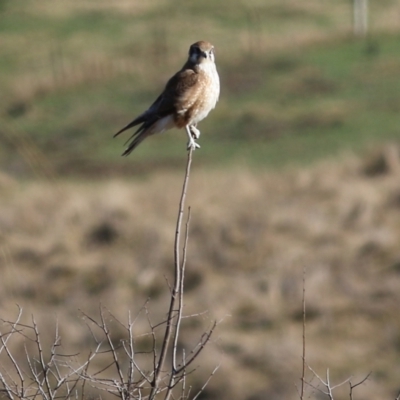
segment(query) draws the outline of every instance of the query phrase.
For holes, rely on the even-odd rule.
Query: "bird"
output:
[[[187,61],[179,71],[169,79],[163,91],[149,108],[117,132],[114,137],[135,126],[141,125],[126,142],[127,146],[122,155],[127,156],[147,137],[157,133],[161,133],[172,128],[185,128],[188,138],[187,150],[201,147],[196,141],[201,136],[197,124],[206,117],[212,109],[214,109],[219,98],[220,88],[219,76],[216,68],[214,51],[214,47],[209,41],[198,41],[190,46]]]

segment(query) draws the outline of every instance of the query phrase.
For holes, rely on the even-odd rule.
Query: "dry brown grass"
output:
[[[195,379],[196,386],[204,381],[210,369],[222,358],[222,367],[206,391],[210,397],[224,399],[297,398],[293,383],[299,382],[301,371],[301,303],[303,266],[307,272],[307,360],[321,374],[330,366],[332,379],[338,381],[350,375],[362,378],[372,369],[373,376],[355,392],[362,399],[391,398],[398,387],[400,342],[398,308],[400,297],[400,173],[397,147],[389,147],[361,160],[350,156],[344,162],[326,163],[307,169],[277,173],[246,171],[212,171],[194,169],[190,184],[188,203],[192,208],[186,291],[186,313],[209,311],[199,320],[206,327],[210,318],[224,319],[217,332],[219,352],[209,351],[201,361],[202,367]],[[28,316],[32,311],[50,334],[57,314],[60,322],[64,346],[86,352],[90,337],[79,317],[78,308],[95,315],[100,302],[124,320],[128,309],[136,313],[149,296],[153,320],[162,319],[166,311],[167,288],[165,278],[170,279],[172,272],[172,247],[177,205],[182,176],[172,173],[159,173],[142,181],[115,180],[89,183],[63,182],[16,182],[4,176],[0,177],[2,204],[0,211],[0,266],[1,272],[0,311],[3,318],[15,317],[15,303],[21,304]],[[191,344],[197,323],[189,320],[183,327],[182,342]],[[147,330],[144,322],[137,327],[139,332]],[[347,388],[341,398],[347,398]]]

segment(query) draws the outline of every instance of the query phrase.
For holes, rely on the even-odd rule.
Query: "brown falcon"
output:
[[[184,65],[167,83],[163,92],[148,109],[115,134],[114,137],[128,129],[137,125],[141,125],[127,142],[128,146],[122,155],[128,155],[147,137],[154,134],[163,132],[174,127],[179,128],[185,127],[188,137],[188,148],[196,149],[200,147],[195,140],[199,138],[200,132],[197,128],[197,123],[204,119],[215,106],[219,96],[220,87],[218,74],[216,70],[213,45],[205,41],[199,41],[190,46],[188,60]]]

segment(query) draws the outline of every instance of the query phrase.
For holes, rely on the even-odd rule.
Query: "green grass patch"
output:
[[[348,150],[359,151],[374,143],[399,139],[400,113],[400,37],[398,33],[373,35],[367,40],[355,40],[347,34],[334,35],[321,41],[269,49],[264,24],[276,34],[282,31],[282,38],[289,33],[289,23],[302,24],[312,32],[320,25],[322,33],[334,28],[337,15],[324,14],[320,6],[289,8],[281,3],[271,1],[261,5],[250,4],[226,10],[217,4],[212,15],[197,2],[182,4],[182,13],[199,21],[209,16],[208,28],[218,35],[217,60],[222,86],[220,103],[207,119],[200,124],[202,149],[195,153],[199,163],[210,165],[229,165],[240,162],[256,166],[279,167],[289,164],[304,164]],[[174,131],[146,140],[127,160],[119,158],[130,133],[112,140],[113,133],[147,108],[162,90],[165,82],[185,61],[189,37],[175,37],[180,29],[188,29],[187,20],[179,22],[175,9],[168,6],[128,13],[113,8],[107,11],[88,7],[78,8],[66,13],[33,13],[35,3],[31,2],[25,11],[10,2],[3,5],[3,14],[8,16],[0,28],[4,43],[0,51],[0,82],[3,87],[0,97],[5,106],[1,115],[3,145],[0,150],[1,168],[17,173],[30,168],[31,161],[24,160],[26,149],[40,152],[59,173],[64,174],[67,164],[74,164],[74,171],[79,169],[79,163],[99,165],[111,171],[120,163],[174,166],[185,158],[186,133]],[[169,29],[162,21],[166,14],[174,22]],[[237,39],[235,46],[224,36],[228,34]],[[197,34],[199,27],[193,25],[191,34]],[[182,50],[177,44],[181,41],[186,44]],[[23,155],[17,160],[13,159],[12,154]]]

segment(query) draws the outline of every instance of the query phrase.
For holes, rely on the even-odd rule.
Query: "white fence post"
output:
[[[355,36],[361,37],[365,37],[368,32],[368,0],[353,0],[353,27]]]

